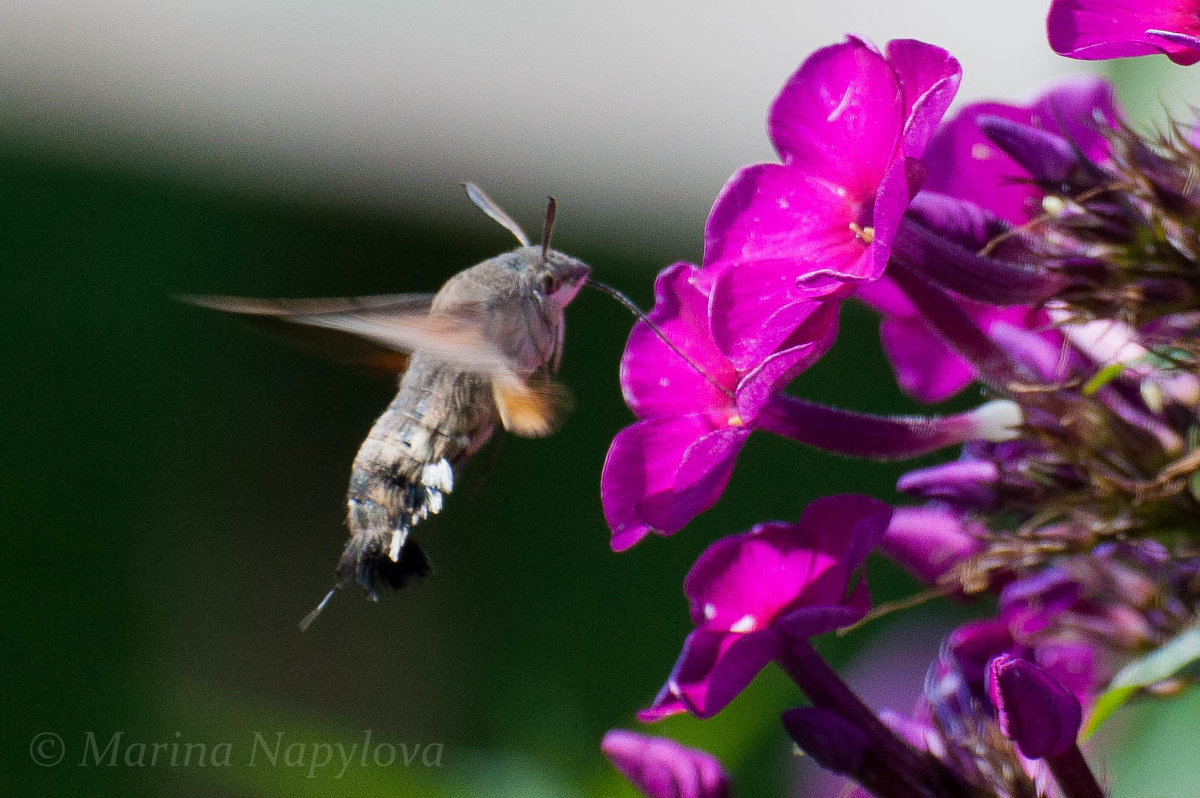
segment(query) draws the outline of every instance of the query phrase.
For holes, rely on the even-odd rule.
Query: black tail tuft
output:
[[[337,568],[338,584],[346,584],[352,582],[358,584],[370,599],[378,600],[380,587],[400,589],[414,579],[425,576],[430,572],[429,562],[423,550],[412,537],[408,537],[400,550],[398,561],[392,561],[387,554],[389,539],[379,536],[370,539],[365,535],[356,535],[348,541]]]

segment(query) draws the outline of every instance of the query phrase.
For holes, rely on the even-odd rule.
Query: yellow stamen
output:
[[[859,240],[868,245],[873,242],[874,234],[874,227],[863,227],[855,223],[850,223],[849,228]]]

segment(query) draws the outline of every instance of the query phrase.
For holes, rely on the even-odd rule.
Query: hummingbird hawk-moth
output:
[[[306,629],[338,589],[356,584],[374,601],[382,587],[398,588],[430,571],[426,555],[409,533],[421,520],[439,512],[461,466],[489,440],[498,424],[514,434],[535,437],[551,433],[564,391],[551,380],[561,362],[564,338],[564,310],[590,275],[589,266],[549,246],[555,211],[554,199],[549,200],[541,245],[532,245],[522,229],[475,185],[465,184],[472,202],[517,237],[520,247],[456,273],[433,295],[410,294],[339,299],[268,300],[222,296],[189,296],[184,299],[201,306],[243,315],[263,326],[288,332],[315,345],[344,347],[351,358],[400,373],[398,394],[372,427],[354,459],[347,496],[347,518],[350,534],[336,569],[337,583],[299,626]]]

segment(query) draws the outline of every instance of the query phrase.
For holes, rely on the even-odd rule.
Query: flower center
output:
[[[872,244],[874,237],[874,228],[870,226],[864,227],[855,222],[851,222],[849,225],[850,230],[854,233],[857,239],[868,245]]]

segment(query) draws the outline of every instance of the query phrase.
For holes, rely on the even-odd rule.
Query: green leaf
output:
[[[1085,727],[1083,737],[1087,738],[1121,706],[1140,690],[1178,675],[1200,660],[1200,628],[1193,627],[1185,631],[1164,645],[1127,665],[1121,669],[1098,700]]]
[[[1083,387],[1083,393],[1086,395],[1092,395],[1120,375],[1125,368],[1125,364],[1119,363],[1112,363],[1097,372]]]
[[[1191,363],[1191,357],[1186,350],[1176,347],[1159,347],[1148,352],[1139,360],[1157,370],[1169,370],[1179,368],[1181,364]]]

